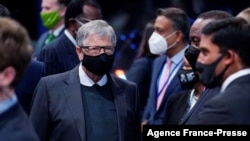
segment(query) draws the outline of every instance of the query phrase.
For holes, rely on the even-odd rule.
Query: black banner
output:
[[[153,141],[158,141],[167,139],[169,137],[245,137],[249,136],[250,132],[250,126],[248,125],[203,125],[205,126],[199,125],[172,125],[147,125],[143,126],[143,140],[148,141],[146,140]]]

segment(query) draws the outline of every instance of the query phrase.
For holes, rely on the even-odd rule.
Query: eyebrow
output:
[[[199,47],[201,52],[208,52],[210,51],[206,48],[201,46]]]

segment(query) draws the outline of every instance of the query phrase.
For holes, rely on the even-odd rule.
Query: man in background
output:
[[[164,116],[166,111],[166,107],[169,96],[178,92],[182,90],[177,73],[177,72],[181,67],[183,63],[184,54],[185,50],[188,46],[188,35],[190,28],[189,18],[186,13],[182,10],[178,8],[171,8],[158,9],[156,19],[154,25],[154,31],[149,40],[149,48],[151,53],[156,54],[161,56],[155,59],[154,62],[152,72],[152,77],[150,87],[150,91],[147,103],[144,112],[142,125],[147,124],[162,124]]]
[[[231,14],[225,11],[219,10],[211,10],[200,14],[194,22],[191,27],[189,37],[191,46],[196,47],[194,48],[189,48],[188,52],[186,53],[186,57],[189,62],[194,70],[196,70],[195,65],[200,52],[199,50],[199,46],[201,37],[201,32],[204,26],[211,22],[222,19],[233,17]],[[203,108],[201,108],[204,104],[207,101],[219,93],[220,89],[221,88],[217,87],[212,89],[207,88],[201,84],[199,80],[200,89],[202,93],[201,93],[192,109],[184,116],[179,124],[192,124],[197,121],[198,117],[198,112]]]
[[[71,1],[69,0],[42,0],[41,7],[42,9],[40,15],[43,25],[49,30],[47,31],[40,36],[36,44],[35,48],[33,52],[33,57],[35,57],[35,59],[43,47],[51,42],[62,34],[64,30],[64,25],[65,13],[67,8],[67,4]]]
[[[37,60],[38,60],[45,63],[46,69],[46,74],[48,75],[60,73],[67,71],[73,68],[77,65],[79,64],[79,59],[75,50],[77,45],[76,44],[76,34],[81,25],[95,19],[101,19],[102,15],[101,10],[99,5],[96,1],[92,0],[72,0],[68,5],[65,16],[65,26],[66,28],[61,36],[55,40],[40,52],[37,58]]]

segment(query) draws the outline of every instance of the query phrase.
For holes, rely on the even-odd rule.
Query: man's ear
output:
[[[5,87],[10,86],[10,85],[14,80],[16,76],[16,72],[14,68],[12,67],[8,67],[6,68],[1,72],[0,73],[0,86]]]
[[[235,59],[236,55],[235,57],[236,53],[235,52],[229,49],[229,51],[228,49],[225,55],[226,60],[225,61],[225,65],[231,64],[234,60],[235,62],[236,57]]]
[[[64,18],[65,16],[66,11],[67,7],[66,6],[62,6],[59,11],[59,15]]]
[[[80,61],[84,60],[83,59],[83,54],[82,50],[78,45],[76,48],[76,52]]]
[[[178,30],[177,32],[176,30],[176,35],[177,37],[176,42],[180,42],[182,40],[183,34],[182,32]]]

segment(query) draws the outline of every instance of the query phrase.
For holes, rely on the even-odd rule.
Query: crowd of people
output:
[[[139,52],[130,69],[125,72],[126,80],[111,73],[115,57],[117,42],[117,36],[115,30],[107,21],[103,20],[101,6],[95,0],[42,0],[41,18],[45,27],[50,29],[41,36],[36,46],[32,47],[29,35],[24,26],[11,17],[11,13],[5,5],[0,5],[0,137],[0,141],[97,141],[101,140],[108,141],[140,141],[144,125],[250,125],[249,108],[250,95],[248,93],[250,82],[250,40],[249,9],[244,9],[236,16],[222,10],[212,10],[201,13],[191,25],[189,17],[184,10],[174,7],[161,8],[157,9],[155,18],[145,24]]]

